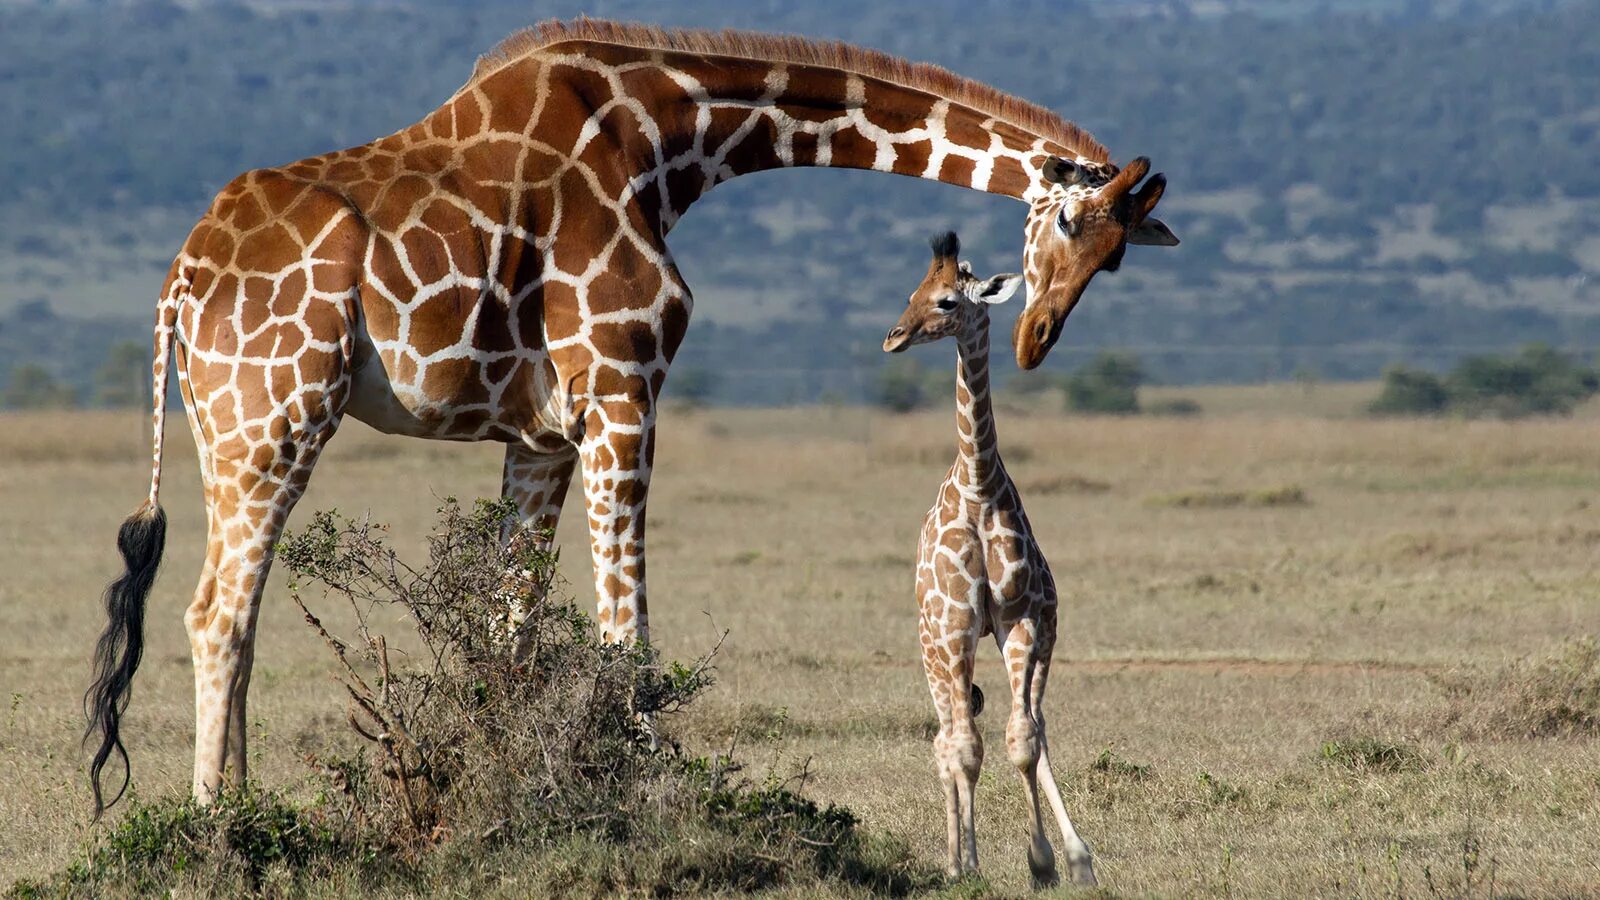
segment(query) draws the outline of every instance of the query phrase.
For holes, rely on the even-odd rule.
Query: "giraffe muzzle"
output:
[[[887,352],[895,353],[904,351],[911,343],[914,335],[913,331],[903,326],[897,326],[890,330],[883,343],[883,349]]]

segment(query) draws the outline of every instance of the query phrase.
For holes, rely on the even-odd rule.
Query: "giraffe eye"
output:
[[[948,312],[952,311],[956,308],[957,302],[955,298],[951,296],[945,296],[938,300],[936,304],[937,309],[943,312]]]
[[[1064,205],[1058,214],[1056,223],[1059,230],[1068,237],[1077,237],[1082,229],[1082,219],[1077,217],[1069,217],[1067,209]]]

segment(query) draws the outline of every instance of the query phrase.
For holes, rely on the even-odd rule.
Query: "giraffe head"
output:
[[[959,241],[955,232],[947,232],[932,239],[933,258],[926,275],[908,300],[907,308],[885,338],[883,346],[886,352],[899,352],[912,345],[925,343],[952,336],[960,337],[982,327],[988,320],[988,305],[1006,301],[1024,280],[1022,274],[1004,274],[985,279],[974,276],[969,263],[959,261]]]
[[[1118,270],[1128,243],[1170,247],[1180,242],[1164,223],[1150,215],[1165,190],[1165,177],[1158,173],[1139,185],[1151,168],[1149,158],[1139,157],[1120,170],[1107,164],[1045,156],[1030,202],[1024,256],[1028,293],[1026,307],[1016,324],[1014,342],[1017,361],[1022,369],[1033,369],[1043,360],[1060,335],[1065,320],[1097,272]]]

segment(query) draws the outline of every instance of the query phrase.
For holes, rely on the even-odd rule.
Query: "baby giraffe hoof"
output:
[[[1028,860],[1031,877],[1032,887],[1037,890],[1056,886],[1060,881],[1056,870],[1053,851],[1047,846],[1042,846],[1035,844],[1029,849]]]
[[[1092,856],[1086,852],[1079,856],[1069,854],[1067,859],[1069,879],[1074,885],[1085,886],[1096,886],[1098,882],[1094,871]]]

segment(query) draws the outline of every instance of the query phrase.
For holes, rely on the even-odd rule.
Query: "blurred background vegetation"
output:
[[[1016,380],[1018,390],[1062,389],[1078,408],[1124,412],[1138,384],[1387,379],[1378,410],[1515,414],[1521,409],[1465,385],[1495,378],[1530,387],[1532,411],[1557,412],[1589,374],[1566,373],[1560,390],[1516,367],[1585,366],[1600,341],[1600,96],[1599,5],[1594,2],[1362,0],[1358,2],[927,0],[866,4],[632,0],[439,2],[0,2],[0,105],[7,121],[0,159],[0,399],[6,406],[142,404],[124,381],[146,364],[155,293],[173,253],[213,192],[237,172],[363,142],[416,121],[464,81],[477,54],[538,17],[582,13],[666,24],[755,28],[845,39],[941,64],[1049,106],[1089,128],[1121,159],[1148,154],[1172,181],[1161,213],[1185,242],[1174,250],[1135,249],[1121,272],[1096,279],[1041,380]],[[955,226],[980,271],[1019,269],[1022,205],[946,186],[857,172],[794,171],[738,180],[717,190],[672,233],[673,251],[697,295],[696,317],[667,395],[694,405],[845,401],[903,405],[943,399],[917,372],[936,372],[947,385],[952,346],[921,347],[891,370],[878,342],[924,268],[923,237]],[[1015,375],[1004,353],[995,354],[999,382]],[[1013,301],[994,334],[1002,342],[1019,303]],[[1518,354],[1528,342],[1542,342],[1543,363]]]

